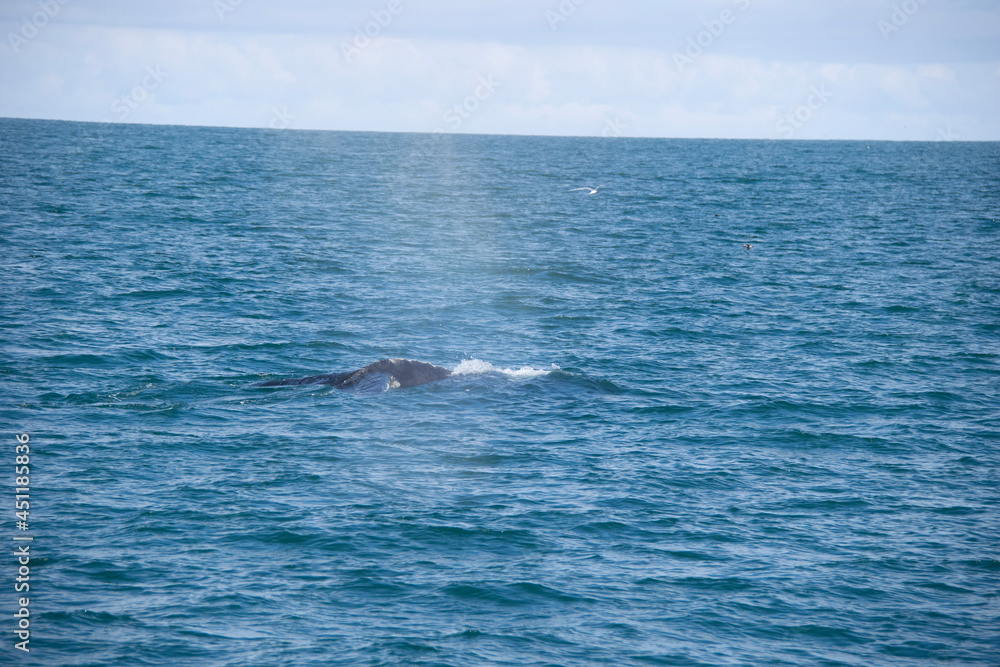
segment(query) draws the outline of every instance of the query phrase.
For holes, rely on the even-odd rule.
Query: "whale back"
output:
[[[378,373],[387,375],[390,379],[390,387],[411,387],[443,379],[451,375],[451,371],[446,368],[432,364],[409,359],[394,358],[380,360],[361,369],[353,375]]]
[[[395,358],[380,360],[355,371],[311,376],[305,378],[265,381],[255,386],[269,387],[311,384],[325,384],[344,389],[350,389],[364,393],[380,392],[392,388],[417,386],[446,378],[452,374],[449,369],[429,363],[408,359]]]

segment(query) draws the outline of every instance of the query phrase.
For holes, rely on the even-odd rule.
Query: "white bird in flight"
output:
[[[584,190],[588,190],[590,195],[597,194],[599,189],[605,187],[611,183],[607,184],[603,184],[596,187],[591,187],[587,186],[585,187],[577,188],[570,190],[570,192]]]

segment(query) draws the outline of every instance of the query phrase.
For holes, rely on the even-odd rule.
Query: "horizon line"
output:
[[[925,143],[936,144],[983,143],[1000,143],[1000,139],[902,139],[870,138],[795,138],[753,137],[709,137],[629,136],[523,134],[500,132],[462,132],[395,130],[362,130],[319,128],[276,128],[236,125],[216,125],[177,123],[155,123],[91,120],[10,116],[0,116],[0,122],[9,120],[66,123],[75,123],[110,126],[186,127],[191,128],[257,130],[275,133],[286,132],[370,133],[457,136],[489,136],[504,137],[627,140],[712,141],[751,141],[792,143],[819,142]]]

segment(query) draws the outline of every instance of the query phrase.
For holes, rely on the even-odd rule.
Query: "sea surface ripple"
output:
[[[340,133],[88,124],[0,119],[0,234],[6,269],[0,300],[0,384],[4,466],[14,466],[14,433],[30,433],[32,478],[31,660],[48,665],[712,665],[996,665],[1000,663],[1000,251],[1000,144],[990,143],[771,142]],[[316,385],[265,389],[257,381],[355,369],[385,357],[415,358],[460,371],[440,382],[368,395]],[[0,564],[0,658],[30,662],[13,649],[14,558]],[[4,531],[13,535],[13,479],[9,469],[3,486]],[[570,189],[609,182],[596,196]]]

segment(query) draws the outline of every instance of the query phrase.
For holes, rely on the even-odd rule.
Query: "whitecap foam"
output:
[[[519,368],[502,368],[485,361],[477,359],[468,359],[461,362],[452,372],[455,375],[478,375],[492,373],[504,374],[511,377],[526,378],[541,376],[560,369],[556,364],[552,364],[550,368],[546,369],[538,369],[528,366],[523,366]]]

